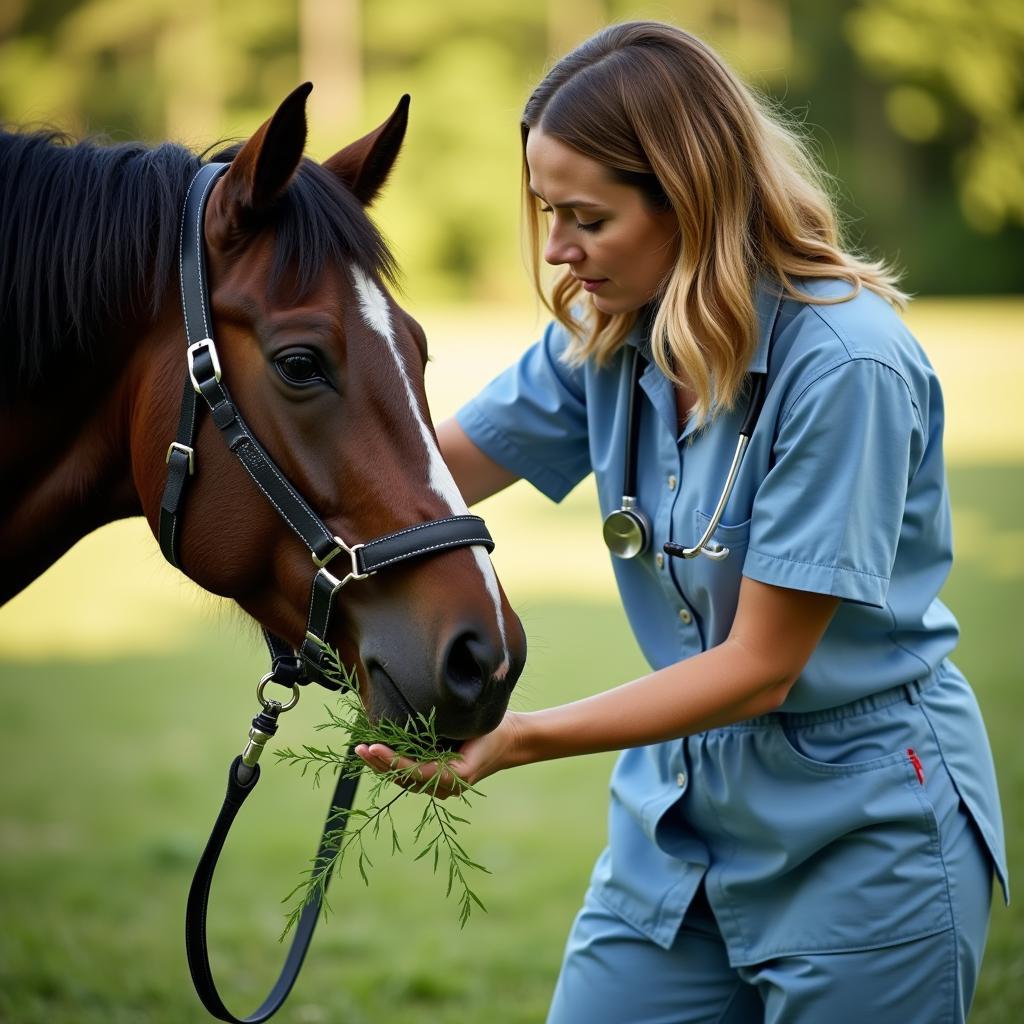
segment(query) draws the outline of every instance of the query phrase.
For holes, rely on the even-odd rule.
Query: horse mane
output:
[[[73,140],[58,131],[0,131],[0,401],[7,402],[48,382],[103,364],[112,352],[111,335],[158,313],[177,274],[179,217],[188,185],[205,158],[169,142],[152,147],[136,142],[109,144],[99,139]],[[275,231],[275,254],[269,285],[272,291],[287,284],[301,298],[330,263],[350,263],[393,282],[396,273],[393,255],[359,202],[329,171],[305,159],[288,188],[258,228]],[[212,160],[231,160],[239,146],[213,154]]]

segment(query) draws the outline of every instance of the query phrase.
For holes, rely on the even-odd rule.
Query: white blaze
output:
[[[453,515],[466,515],[469,511],[440,452],[433,435],[424,420],[410,380],[395,341],[390,308],[384,294],[371,279],[367,277],[359,267],[353,265],[351,269],[364,321],[384,339],[395,362],[406,393],[407,402],[415,417],[427,452],[429,487],[446,501]],[[470,549],[480,568],[486,588],[494,603],[497,621],[501,636],[504,658],[494,677],[501,680],[508,671],[509,665],[505,627],[496,575],[486,551],[480,545],[472,545]]]

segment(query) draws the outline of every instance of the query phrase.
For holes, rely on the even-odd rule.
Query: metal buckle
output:
[[[322,568],[338,554],[343,549],[347,549],[347,546],[336,535],[333,539],[337,542],[335,547],[320,560],[314,552],[311,553],[313,562],[318,568]]]
[[[172,442],[168,447],[165,463],[169,464],[171,455],[174,450],[179,450],[187,455],[188,463],[188,472],[190,476],[194,474],[194,449],[178,442]]]
[[[329,645],[321,638],[316,635],[311,631],[307,631],[305,635],[305,639],[315,644],[321,654],[331,655],[332,651]]]
[[[361,543],[350,546],[345,543],[339,536],[333,536],[336,546],[321,560],[312,552],[312,560],[319,570],[332,585],[334,593],[349,582],[367,579],[373,572],[360,573],[357,560],[357,552],[365,546]],[[326,564],[343,551],[349,555],[351,564],[351,571],[340,580],[325,568]]]
[[[212,338],[205,338],[187,347],[187,355],[188,371],[195,391],[201,394],[201,388],[194,372],[194,358],[196,351],[202,347],[208,348],[210,357],[214,370],[214,378],[217,383],[221,380],[221,368],[215,345]]]

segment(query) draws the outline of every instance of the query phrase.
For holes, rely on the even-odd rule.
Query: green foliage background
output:
[[[12,123],[48,121],[72,130],[157,140],[172,137],[201,149],[220,138],[248,135],[298,81],[308,77],[317,85],[311,104],[311,152],[322,157],[381,121],[404,91],[414,97],[409,142],[380,219],[397,246],[412,301],[521,300],[527,295],[518,242],[518,116],[529,90],[552,60],[606,21],[634,17],[669,19],[709,40],[753,85],[771,94],[805,123],[823,162],[832,171],[851,243],[905,265],[909,289],[919,293],[1001,293],[1022,291],[1024,277],[1024,5],[1013,0],[617,0],[452,0],[118,0],[6,0],[0,9],[0,118]]]

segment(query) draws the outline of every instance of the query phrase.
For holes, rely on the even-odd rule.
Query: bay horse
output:
[[[193,444],[175,443],[186,348],[178,270],[179,217],[193,179],[205,161],[178,145],[72,143],[54,133],[0,132],[0,604],[30,583],[79,539],[106,522],[142,514],[159,538],[168,467],[185,464],[189,485],[173,518],[172,553],[167,555],[201,588],[233,600],[268,632],[298,652],[307,641],[311,580],[326,577],[344,587],[321,637],[355,673],[369,714],[404,721],[410,716],[435,712],[438,733],[455,741],[493,729],[503,714],[526,657],[523,628],[502,591],[484,548],[466,540],[427,546],[380,574],[359,573],[355,552],[364,540],[471,518],[439,451],[427,408],[422,373],[428,356],[423,329],[394,301],[385,286],[394,282],[395,262],[365,209],[376,199],[394,164],[406,132],[408,96],[387,121],[319,165],[304,156],[308,83],[294,90],[248,141],[213,158],[230,165],[211,182],[205,208],[196,216],[213,322],[189,349],[189,374],[198,394],[201,355],[286,487],[304,499],[339,548],[311,552],[283,509],[217,435],[221,423],[203,411]],[[351,557],[352,570],[343,582],[330,575]]]

